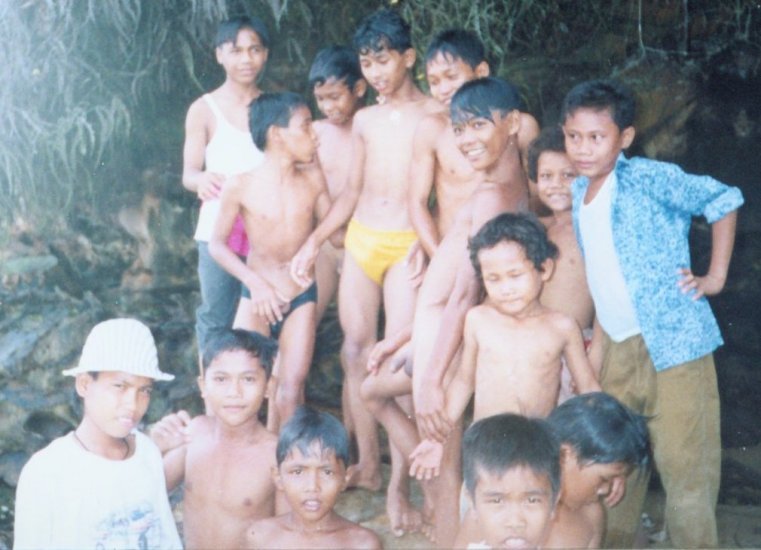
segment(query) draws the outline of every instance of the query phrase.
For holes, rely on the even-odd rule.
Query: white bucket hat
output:
[[[173,375],[159,371],[156,346],[149,328],[135,319],[118,318],[101,322],[92,328],[86,340],[78,366],[62,371],[63,375],[74,376],[81,373],[108,371],[117,371],[164,381],[173,380]]]

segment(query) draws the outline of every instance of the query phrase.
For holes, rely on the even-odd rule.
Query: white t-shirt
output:
[[[71,433],[52,441],[47,447],[34,454],[22,470],[16,493],[14,549],[41,548],[114,549],[178,549],[182,547],[168,500],[161,455],[154,443],[142,433],[135,432],[135,451],[133,456],[121,461],[108,459],[86,451],[76,442]]]
[[[620,342],[641,332],[636,315],[620,265],[613,239],[611,221],[611,205],[617,182],[615,172],[611,172],[594,198],[590,203],[581,205],[579,212],[579,226],[583,247],[587,280],[590,291],[595,307],[595,314],[601,326],[614,342]]]

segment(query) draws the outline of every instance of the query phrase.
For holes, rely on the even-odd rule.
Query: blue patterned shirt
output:
[[[703,215],[712,224],[744,203],[740,189],[727,186],[710,177],[686,174],[675,164],[636,157],[627,160],[621,153],[615,167],[617,186],[611,200],[611,225],[614,243],[626,284],[634,306],[644,340],[656,370],[660,371],[709,354],[723,343],[715,318],[705,297],[695,300],[688,294],[683,294],[677,284],[680,277],[677,269],[690,267],[688,234],[693,216]],[[583,245],[579,231],[579,210],[589,185],[588,177],[580,176],[573,183],[573,219],[575,232],[583,254]]]

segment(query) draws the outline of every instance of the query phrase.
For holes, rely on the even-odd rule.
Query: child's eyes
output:
[[[333,470],[329,468],[325,468],[323,471],[325,475],[330,476],[331,476],[335,473],[334,472]]]
[[[563,178],[566,179],[574,179],[576,176],[577,175],[573,172],[569,171],[563,173]]]
[[[538,504],[542,502],[542,498],[538,496],[531,496],[527,498],[527,502],[530,504]]]
[[[140,391],[145,395],[150,396],[152,393],[153,389],[151,387],[147,387],[145,388],[141,388]]]
[[[502,498],[498,496],[496,496],[487,500],[488,503],[493,504],[501,504],[502,502]]]

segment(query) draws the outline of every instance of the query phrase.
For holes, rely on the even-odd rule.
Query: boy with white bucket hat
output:
[[[175,377],[159,370],[155,344],[149,328],[135,319],[111,319],[95,325],[86,340],[78,366],[64,371],[64,375],[75,376],[75,387],[84,404],[83,418],[75,430],[55,440],[32,456],[22,471],[16,493],[14,548],[180,548],[181,544],[168,501],[160,452],[149,438],[135,429],[148,408],[153,380],[169,381]]]

